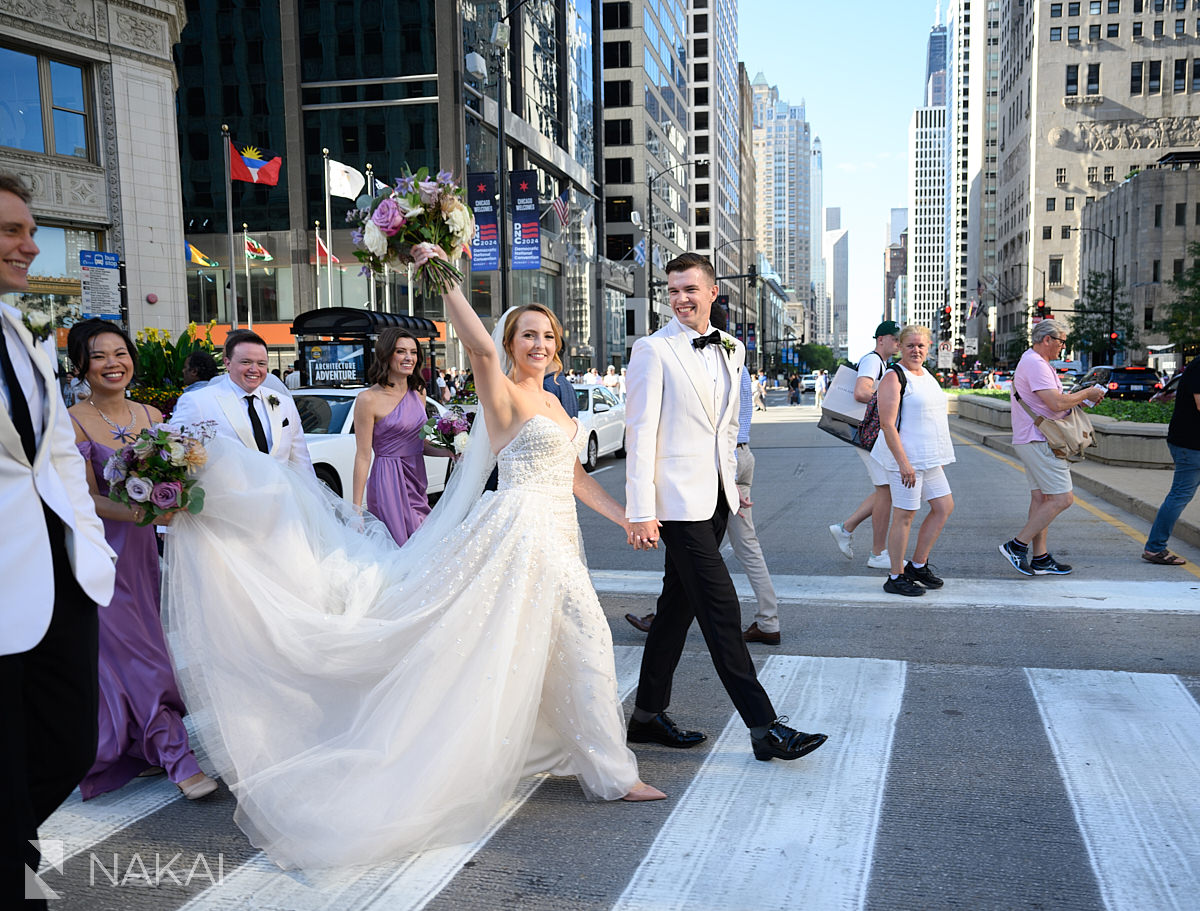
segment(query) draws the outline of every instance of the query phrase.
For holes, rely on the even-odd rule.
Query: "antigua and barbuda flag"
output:
[[[245,145],[239,150],[230,139],[230,175],[233,180],[240,180],[257,184],[273,186],[277,184],[282,163],[282,158],[274,152],[251,145]]]
[[[190,263],[203,267],[210,268],[214,268],[218,266],[218,262],[209,258],[193,244],[185,241],[185,251]]]
[[[247,236],[245,243],[245,254],[248,259],[267,262],[273,260],[273,257],[262,245],[252,238]]]

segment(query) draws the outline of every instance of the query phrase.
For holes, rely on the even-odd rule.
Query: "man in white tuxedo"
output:
[[[277,394],[262,387],[269,371],[266,341],[251,330],[240,329],[229,332],[224,345],[225,376],[180,397],[171,418],[172,423],[189,425],[208,420],[215,421],[218,435],[238,440],[249,448],[255,448],[282,462],[312,472],[312,465],[305,441],[300,417],[293,399],[288,393]]]
[[[634,712],[628,727],[628,740],[637,743],[652,742],[679,748],[693,747],[707,738],[700,732],[680,729],[667,714],[672,681],[693,618],[699,623],[718,675],[750,732],[754,754],[759,760],[799,758],[822,745],[827,735],[802,733],[782,723],[760,683],[742,635],[739,601],[719,550],[729,515],[743,505],[735,482],[740,372],[744,369],[745,349],[735,338],[710,327],[709,315],[718,292],[714,269],[707,258],[687,252],[667,264],[669,301],[675,318],[656,333],[635,343],[628,368],[626,408],[627,448],[626,512],[635,548],[656,548],[660,538],[666,546],[664,584],[646,640]]]
[[[0,602],[0,772],[0,864],[0,894],[13,908],[21,898],[40,895],[35,875],[38,866],[37,827],[63,802],[94,763],[97,745],[97,605],[106,605],[113,595],[116,557],[107,543],[87,485],[85,469],[55,376],[56,354],[52,334],[37,338],[19,310],[0,302],[0,511],[6,532],[0,537],[0,570],[5,583]],[[15,177],[0,173],[0,294],[28,291],[27,273],[38,251],[28,189]],[[36,897],[20,907],[46,906]]]

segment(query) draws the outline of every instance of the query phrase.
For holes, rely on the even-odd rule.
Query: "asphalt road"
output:
[[[1051,551],[1076,567],[1071,577],[1019,577],[995,549],[1021,526],[1029,500],[1023,474],[1004,456],[960,441],[948,475],[958,505],[932,558],[947,587],[915,600],[883,594],[883,573],[865,568],[870,528],[856,535],[856,559],[844,560],[825,529],[857,505],[869,483],[855,453],[816,429],[813,408],[778,405],[754,422],[752,442],[758,461],[753,507],[764,552],[782,595],[783,644],[751,647],[766,688],[794,726],[831,734],[824,748],[797,763],[756,763],[695,630],[677,672],[672,712],[682,724],[709,732],[709,741],[693,751],[637,746],[642,776],[668,793],[669,800],[643,805],[586,803],[572,779],[527,779],[503,819],[480,842],[374,868],[307,877],[276,872],[247,842],[233,822],[234,801],[227,791],[190,805],[163,779],[139,779],[121,791],[82,805],[76,796],[43,827],[42,838],[63,842],[63,872],[44,871],[61,909],[360,909],[755,909],[772,907],[902,909],[1104,909],[1126,911],[1193,908],[1200,889],[1200,656],[1200,575],[1138,560],[1147,523],[1086,495],[1052,526]],[[631,552],[615,526],[586,513],[581,518],[589,560],[614,637],[619,676],[630,707],[643,638],[621,616],[652,610],[663,554]],[[607,458],[595,478],[623,500],[624,462]],[[156,875],[155,854],[163,864],[178,853],[168,876]],[[1172,546],[1195,564],[1200,551]],[[749,596],[742,605],[748,623],[755,606]]]

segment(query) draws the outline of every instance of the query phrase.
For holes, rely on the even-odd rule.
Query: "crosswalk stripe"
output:
[[[481,838],[472,843],[429,850],[397,861],[372,867],[316,872],[310,878],[302,874],[282,872],[261,852],[183,906],[186,911],[213,911],[237,907],[252,907],[259,911],[318,911],[334,906],[341,911],[365,911],[379,909],[389,911],[416,911],[430,902],[532,795],[547,776],[526,777]],[[638,680],[642,647],[618,646],[614,648],[619,693],[623,701],[633,690]]]
[[[794,762],[757,762],[750,753],[745,726],[736,715],[727,725],[694,780],[680,799],[614,908],[618,911],[668,911],[672,909],[744,907],[749,900],[757,907],[789,907],[802,895],[805,908],[840,909],[864,907],[894,729],[904,693],[905,663],[867,659],[772,656],[759,676],[780,711],[792,711],[798,728],[830,732],[830,741],[813,755]]]
[[[1200,889],[1200,762],[1200,706],[1175,676],[1093,670],[1025,669],[1064,781],[1108,911],[1133,911],[1195,908]]]
[[[810,604],[827,603],[847,605],[902,608],[906,611],[926,610],[1007,608],[1060,611],[1064,609],[1131,612],[1200,613],[1200,598],[1195,581],[1129,581],[1060,577],[997,579],[947,579],[946,587],[919,599],[894,596],[882,591],[883,574],[876,576],[823,576],[771,575],[780,602]],[[662,585],[662,574],[654,571],[592,570],[592,583],[600,594],[627,595],[658,595]],[[732,575],[740,599],[754,601],[754,593],[745,574]]]

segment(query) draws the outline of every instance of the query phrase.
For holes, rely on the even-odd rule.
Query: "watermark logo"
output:
[[[48,869],[53,870],[60,875],[64,874],[65,846],[63,840],[31,840],[30,844],[39,852]],[[52,889],[42,880],[40,872],[32,870],[25,864],[25,883],[24,898],[50,900],[62,897]]]
[[[182,852],[171,854],[135,852],[131,854],[100,854],[88,852],[88,886],[155,888],[167,884],[185,888],[197,885],[207,888],[222,885],[225,876],[223,852],[211,857],[201,852],[187,856]],[[44,863],[40,872],[25,867],[25,899],[57,900],[63,896],[48,885],[42,877],[52,871],[63,877],[68,854],[63,840],[34,840],[29,843],[40,852]]]

